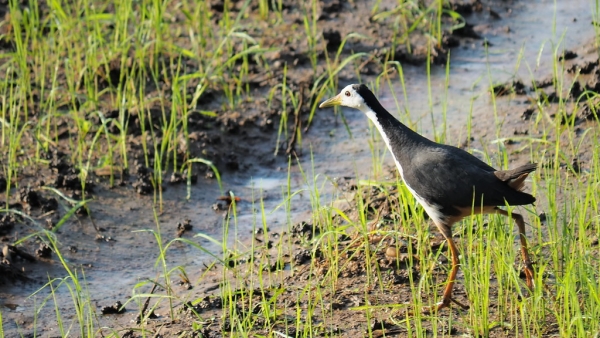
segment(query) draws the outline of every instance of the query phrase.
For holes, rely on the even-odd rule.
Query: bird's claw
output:
[[[468,305],[466,305],[460,302],[453,298],[450,298],[450,300],[463,309],[466,310],[470,309],[470,306]]]
[[[425,315],[432,314],[437,312],[444,308],[449,307],[450,307],[451,303],[454,303],[462,308],[462,309],[467,310],[471,307],[462,303],[458,301],[452,297],[449,297],[444,299],[433,306],[429,307],[424,307],[422,312],[421,313]]]

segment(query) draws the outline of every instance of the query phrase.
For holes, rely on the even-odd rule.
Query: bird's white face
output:
[[[318,107],[323,108],[330,107],[339,105],[357,109],[363,111],[366,107],[364,100],[361,95],[359,95],[353,87],[353,85],[348,85],[337,95],[321,103]]]

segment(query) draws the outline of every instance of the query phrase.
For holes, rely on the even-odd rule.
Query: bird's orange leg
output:
[[[459,265],[458,250],[452,238],[453,237],[445,237],[449,245],[451,253],[452,265],[451,271],[448,278],[447,283],[442,296],[442,301],[437,304],[435,310],[437,311],[449,306],[452,301],[464,309],[468,309],[469,305],[465,305],[457,301],[452,297],[453,289],[457,274],[459,269]]]
[[[523,261],[526,280],[527,285],[530,290],[533,290],[535,285],[534,282],[534,272],[533,268],[532,263],[529,256],[527,246],[525,225],[523,217],[519,214],[514,213],[510,214],[510,215],[517,225],[518,226],[521,246],[521,253]],[[498,213],[509,217],[509,213],[507,211],[500,209],[496,209],[497,214]]]
[[[433,307],[429,308],[430,307],[425,308],[423,312],[425,314],[436,312],[446,307],[450,306],[452,302],[458,305],[464,309],[468,309],[470,307],[459,302],[452,297],[452,293],[459,267],[458,249],[453,241],[451,231],[451,226],[442,223],[434,222],[447,241],[451,252],[452,267],[442,296],[442,300]],[[455,220],[453,220],[448,223],[453,224]]]

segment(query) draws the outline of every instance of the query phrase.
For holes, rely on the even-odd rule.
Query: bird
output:
[[[456,147],[435,142],[417,133],[399,121],[385,109],[365,84],[352,84],[343,88],[339,94],[321,103],[320,108],[343,106],[357,109],[363,112],[375,125],[391,154],[403,181],[410,192],[425,211],[448,243],[451,255],[451,268],[441,301],[424,312],[435,312],[450,306],[452,302],[465,309],[470,307],[455,300],[452,295],[456,277],[459,269],[459,251],[452,237],[452,225],[464,218],[474,214],[498,214],[511,217],[518,227],[526,283],[529,289],[533,291],[535,275],[532,262],[528,252],[525,225],[522,215],[501,209],[501,207],[533,204],[537,198],[523,191],[524,182],[530,173],[536,170],[537,164],[529,163],[510,170],[497,170],[468,152]]]

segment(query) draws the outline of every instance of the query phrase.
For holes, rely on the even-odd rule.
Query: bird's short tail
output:
[[[515,190],[520,191],[524,188],[524,181],[528,175],[530,173],[536,170],[538,164],[534,163],[529,163],[514,169],[498,171],[494,172],[495,176],[502,181],[507,182],[509,186]]]

